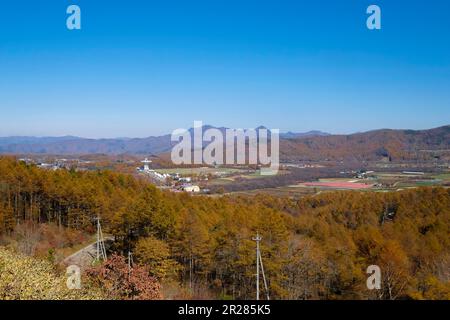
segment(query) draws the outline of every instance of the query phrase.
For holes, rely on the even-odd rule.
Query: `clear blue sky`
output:
[[[346,133],[381,128],[430,128],[450,123],[450,1],[401,0],[265,1],[228,0],[188,1],[120,1],[84,0],[22,1],[3,1],[0,5],[0,136],[19,135],[76,135],[86,137],[141,137],[170,132],[175,128],[192,126],[194,120],[201,120],[207,124],[232,127],[255,127],[261,124],[284,131],[305,131],[314,129],[337,133]],[[382,8],[382,31],[369,31],[366,27],[366,7],[376,3]],[[69,31],[66,27],[66,7],[71,4],[80,5],[82,12],[82,31]]]

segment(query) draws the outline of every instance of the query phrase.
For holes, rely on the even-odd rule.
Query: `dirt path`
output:
[[[96,257],[97,243],[98,242],[94,242],[81,249],[69,256],[64,259],[61,263],[62,264],[67,266],[72,265],[78,265],[81,269],[85,269],[91,266]],[[106,237],[104,241],[105,241],[105,246],[106,248],[110,247],[115,238],[111,237]]]

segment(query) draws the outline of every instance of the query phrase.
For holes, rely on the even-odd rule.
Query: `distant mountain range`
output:
[[[163,135],[163,136],[143,138],[126,138],[104,139],[90,139],[70,136],[60,137],[12,137],[0,138],[0,153],[25,154],[55,154],[59,155],[98,154],[122,154],[126,153],[135,154],[156,154],[169,151],[171,147],[170,135]]]
[[[23,137],[19,136],[7,137],[0,137],[0,153],[21,154],[55,154],[59,155],[98,154],[122,154],[126,153],[131,154],[158,154],[170,151],[173,145],[171,141],[171,134],[159,136],[153,136],[145,138],[124,138],[102,139],[94,139],[82,138],[74,136],[52,137]],[[304,133],[295,133],[291,132],[279,134],[281,139],[291,139],[301,137],[321,136],[329,134],[318,131],[311,131]],[[204,131],[211,128],[215,128],[224,133],[227,128],[223,127],[215,127],[208,125],[203,126]],[[261,129],[266,127],[261,126],[256,129]],[[192,134],[193,129],[189,129]]]
[[[450,125],[441,127],[427,130],[398,130],[384,129],[346,135],[337,135],[319,136],[301,137],[293,139],[285,139],[280,141],[280,158],[286,160],[300,161],[305,160],[348,160],[365,161],[378,160],[382,159],[387,161],[392,160],[428,160],[432,158],[437,159],[450,159]]]
[[[398,130],[384,129],[346,135],[333,135],[319,131],[311,131],[303,133],[296,133],[290,132],[280,134],[280,155],[283,160],[299,161],[304,160],[373,160],[382,158],[401,159],[408,159],[419,158],[429,151],[444,152],[450,150],[450,125],[427,130]],[[166,135],[142,138],[90,139],[71,136],[57,137],[0,137],[0,153],[7,154],[44,154],[67,155],[96,154],[108,154],[112,155],[123,154],[145,155],[166,153],[170,151],[173,145],[170,134]],[[217,128],[223,132],[227,128],[221,127]],[[204,126],[204,129],[215,128],[211,126]]]
[[[328,136],[332,134],[330,134],[325,132],[314,130],[312,131],[310,131],[302,133],[289,132],[285,133],[280,133],[280,138],[285,139],[293,139],[305,137],[324,136]]]

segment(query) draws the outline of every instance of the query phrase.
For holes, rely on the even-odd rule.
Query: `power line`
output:
[[[259,268],[260,264],[259,263],[259,250],[260,252],[259,244],[262,239],[259,235],[259,233],[257,233],[257,236],[251,240],[257,241],[256,242],[256,300],[259,300]]]
[[[99,261],[100,259],[107,260],[106,247],[105,249],[104,239],[100,222],[100,218],[98,217],[96,218],[97,224],[97,233],[96,252],[96,261]]]
[[[260,292],[260,287],[259,289],[260,281],[260,267],[263,277],[264,286],[267,299],[268,301],[269,299],[269,293],[263,265],[260,250],[260,242],[263,238],[257,233],[256,237],[251,239],[256,242],[256,300],[259,300]]]
[[[259,261],[261,265],[261,269],[263,277],[263,281],[265,289],[267,300],[270,300],[268,288],[266,279],[263,265],[261,254],[259,256]]]

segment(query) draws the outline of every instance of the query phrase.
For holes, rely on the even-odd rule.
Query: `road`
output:
[[[67,266],[72,265],[78,265],[81,269],[85,269],[91,266],[96,257],[97,243],[98,242],[94,242],[67,257],[60,263]],[[114,237],[106,237],[104,241],[105,241],[105,246],[108,250],[114,240]]]

